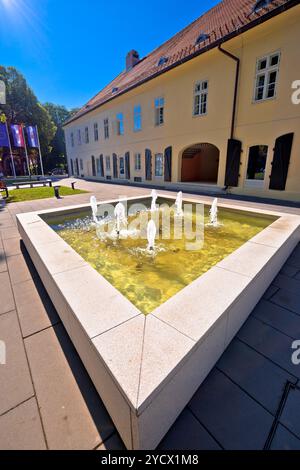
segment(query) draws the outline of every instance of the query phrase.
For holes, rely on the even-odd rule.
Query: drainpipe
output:
[[[238,87],[239,79],[240,63],[240,59],[229,52],[223,49],[221,43],[218,47],[219,51],[221,52],[236,62],[236,70],[235,85],[234,92],[233,109],[232,114],[231,131],[230,138],[232,139],[234,138],[235,124],[236,115],[237,99]]]

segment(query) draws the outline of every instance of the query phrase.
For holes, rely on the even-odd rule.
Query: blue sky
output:
[[[64,105],[70,108],[82,105],[124,69],[126,53],[133,48],[139,51],[140,55],[144,56],[213,6],[217,4],[219,0],[152,0],[148,2],[131,0],[0,0],[0,65],[12,65],[21,71],[41,102],[49,101]]]

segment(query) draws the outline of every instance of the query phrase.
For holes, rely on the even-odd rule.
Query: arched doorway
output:
[[[216,184],[218,180],[219,162],[219,157],[220,153],[218,148],[212,144],[208,143],[199,143],[201,144],[196,144],[186,149],[182,154],[181,177],[181,182],[188,182],[203,183]]]

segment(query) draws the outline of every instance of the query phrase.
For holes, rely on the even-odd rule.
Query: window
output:
[[[258,0],[254,6],[253,11],[254,12],[258,12],[262,9],[267,7],[271,2],[271,0]]]
[[[161,57],[160,58],[158,62],[158,66],[161,66],[167,63],[169,59],[168,58],[168,57],[163,56]]]
[[[199,44],[209,39],[209,35],[205,33],[199,33],[201,34],[197,37],[196,42],[196,44]]]
[[[84,160],[80,159],[80,170],[84,171],[83,170],[83,161]]]
[[[125,175],[125,164],[124,157],[120,157],[120,177],[124,177]]]
[[[78,135],[78,143],[80,146],[82,142],[81,137],[81,131],[79,128],[78,132],[77,137]]]
[[[194,90],[194,116],[206,115],[207,113],[208,90],[208,81],[200,81],[196,83]]]
[[[266,164],[268,151],[268,146],[264,145],[258,145],[250,148],[249,152],[249,156],[247,170],[247,174],[246,179],[251,182],[257,182],[256,184],[264,183],[265,175]]]
[[[257,61],[256,70],[255,93],[254,99],[256,102],[260,101],[274,98],[276,94],[276,88],[279,70],[280,54],[276,53],[265,57],[261,58]]]
[[[106,160],[105,158],[106,164],[106,171],[109,172],[110,172],[111,168],[110,156],[106,156]]]
[[[163,175],[163,155],[161,154],[156,154],[155,157],[155,176],[158,177],[162,177]]]
[[[94,123],[94,140],[97,141],[99,140],[98,123]]]
[[[74,134],[72,131],[71,136],[71,146],[74,147]]]
[[[160,97],[155,99],[155,125],[158,126],[163,125],[164,123],[164,104],[165,106],[164,98]]]
[[[134,131],[140,131],[142,128],[142,122],[141,107],[142,106],[138,105],[134,107]]]
[[[109,138],[109,121],[107,117],[105,120],[104,118],[104,138],[107,139]]]
[[[85,143],[88,144],[89,142],[89,131],[88,127],[85,127]]]
[[[101,165],[100,158],[97,158],[96,160],[97,174],[102,176],[101,173]]]
[[[140,171],[141,169],[141,155],[142,154],[138,153],[136,154],[135,155],[135,171]]]
[[[116,115],[117,129],[117,135],[124,135],[124,120],[123,113],[119,113]]]

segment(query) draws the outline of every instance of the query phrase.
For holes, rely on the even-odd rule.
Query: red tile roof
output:
[[[269,4],[256,12],[253,10],[258,0],[224,0],[192,23],[140,61],[135,67],[128,72],[124,71],[94,97],[66,123],[72,122],[87,113],[120,95],[170,69],[214,47],[232,37],[242,33],[242,32],[300,2],[300,0],[271,0]],[[197,45],[196,41],[201,33],[208,34],[208,39]],[[167,57],[168,61],[162,65],[158,66],[160,57]]]

